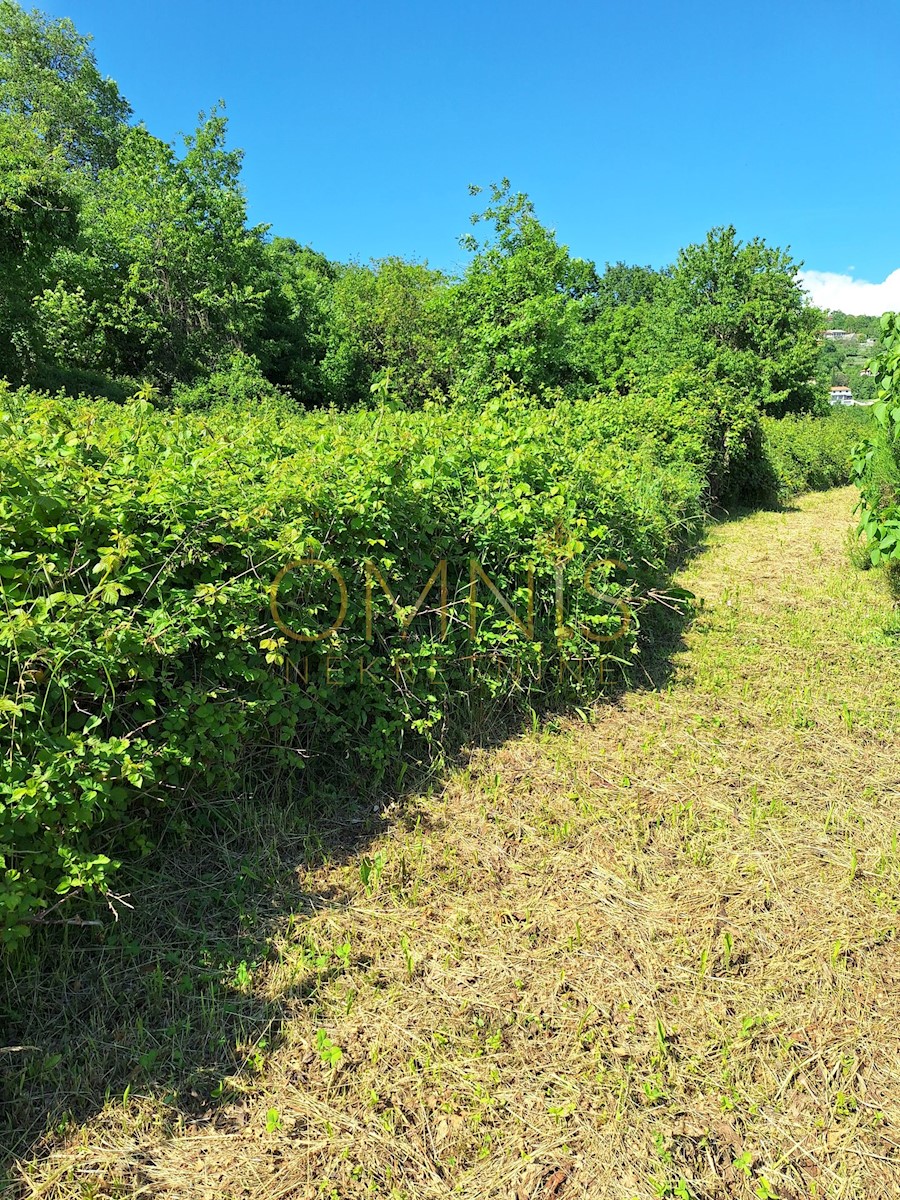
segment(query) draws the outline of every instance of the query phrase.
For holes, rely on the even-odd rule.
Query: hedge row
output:
[[[248,754],[295,767],[350,758],[369,778],[383,774],[412,740],[435,737],[456,704],[549,687],[548,664],[558,649],[557,590],[565,593],[568,661],[626,656],[635,635],[615,607],[590,592],[622,593],[628,572],[601,562],[618,559],[638,578],[646,562],[661,563],[680,531],[700,517],[703,473],[675,440],[619,429],[596,405],[543,407],[512,395],[479,413],[458,409],[297,414],[274,403],[252,409],[223,407],[207,415],[159,412],[140,400],[125,406],[3,392],[0,521],[1,638],[8,663],[0,704],[8,749],[0,765],[0,845],[6,936],[23,933],[28,916],[70,891],[104,886],[116,854],[140,848],[151,812],[169,797],[217,795],[239,785]],[[446,638],[442,626],[440,569],[418,616],[403,629],[408,610],[442,560],[446,563]],[[273,620],[270,589],[279,570],[296,560],[320,560],[284,576]],[[340,628],[321,638],[340,611],[340,583],[326,568],[340,570],[348,601]],[[475,569],[476,637],[470,637],[470,580]],[[528,638],[529,571],[533,578],[533,639]],[[504,597],[526,631],[489,589],[481,571]],[[396,613],[381,579],[402,608]]]
[[[733,397],[699,397],[689,377],[679,376],[657,397],[546,406],[512,393],[478,411],[459,407],[299,414],[274,399],[201,413],[162,412],[141,399],[125,405],[0,390],[0,640],[7,665],[0,695],[3,749],[0,771],[0,928],[6,941],[21,936],[38,913],[74,892],[105,888],[120,856],[138,853],[152,834],[154,813],[187,797],[195,806],[242,786],[249,761],[259,768],[334,772],[339,762],[373,780],[395,770],[410,753],[426,754],[458,711],[470,705],[533,703],[535,690],[596,688],[599,668],[627,662],[635,650],[637,596],[658,579],[675,544],[699,526],[713,484],[747,472],[753,420]]]
[[[873,407],[873,420],[854,456],[854,479],[860,490],[860,522],[858,530],[871,566],[884,567],[894,599],[900,599],[900,313],[885,313],[881,319],[881,353],[874,363],[878,397]]]
[[[806,490],[819,490],[849,483],[852,477],[854,449],[873,422],[868,408],[838,409],[823,418],[810,416],[788,416],[780,419],[762,418],[764,455],[772,481],[770,489],[774,498],[783,500]]]

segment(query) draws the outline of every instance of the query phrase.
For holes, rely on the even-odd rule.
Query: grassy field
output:
[[[876,572],[855,572],[847,555],[855,492],[842,488],[717,526],[677,580],[703,602],[683,637],[652,665],[648,684],[579,716],[554,720],[472,756],[428,790],[376,811],[366,797],[336,798],[326,819],[258,799],[219,819],[215,831],[145,870],[104,928],[67,926],[35,937],[3,984],[15,1041],[2,1049],[4,1133],[11,1155],[9,1194],[44,1198],[439,1198],[550,1200],[881,1198],[900,1195],[900,958],[895,932],[900,894],[900,621]]]

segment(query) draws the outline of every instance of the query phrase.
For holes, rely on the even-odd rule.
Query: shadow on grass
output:
[[[308,941],[304,918],[323,907],[348,908],[355,899],[340,887],[311,886],[310,879],[325,866],[378,870],[365,851],[391,821],[428,821],[415,799],[428,785],[439,787],[451,769],[464,763],[473,749],[497,746],[526,727],[570,711],[578,700],[562,688],[542,696],[539,708],[479,700],[446,735],[439,764],[400,772],[405,786],[388,793],[338,764],[322,762],[331,785],[248,771],[240,797],[181,814],[147,860],[126,865],[118,877],[125,898],[112,897],[87,915],[95,923],[44,925],[2,961],[0,1004],[8,1013],[1,1049],[0,1150],[11,1173],[16,1161],[42,1156],[70,1130],[102,1111],[108,1101],[121,1108],[129,1098],[148,1097],[172,1132],[209,1122],[226,1129],[240,1111],[240,1082],[255,1080],[279,1043],[285,1018],[300,1005],[315,1005],[319,988],[347,965],[350,945],[320,946]],[[689,617],[663,603],[652,603],[641,613],[641,666],[603,690],[611,704],[629,687],[665,687]],[[269,998],[254,989],[254,977],[289,939],[293,975]],[[703,539],[684,547],[674,568],[704,550]]]
[[[303,917],[325,906],[345,906],[349,898],[332,888],[311,890],[305,885],[311,871],[359,856],[388,820],[382,804],[354,797],[352,780],[345,791],[324,788],[294,796],[281,780],[262,788],[249,782],[244,795],[183,817],[144,862],[127,864],[117,876],[122,892],[74,921],[38,926],[30,938],[4,957],[0,979],[0,1005],[7,1016],[0,1052],[0,1150],[5,1160],[41,1152],[48,1128],[52,1137],[95,1113],[111,1097],[152,1094],[169,1106],[172,1123],[210,1116],[210,1110],[230,1101],[222,1077],[252,1073],[276,1044],[285,1003],[314,999],[317,985],[342,965],[341,948],[303,946]],[[287,934],[300,946],[297,977],[271,1001],[253,994],[253,975],[272,954],[273,936]]]

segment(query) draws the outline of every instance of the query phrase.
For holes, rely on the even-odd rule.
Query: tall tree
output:
[[[680,252],[664,301],[670,309],[664,325],[667,339],[679,344],[681,358],[713,377],[737,386],[772,415],[812,410],[821,399],[821,390],[814,380],[821,314],[808,304],[798,277],[801,264],[794,262],[787,251],[769,246],[759,237],[742,245],[733,226],[712,229],[703,243],[690,246]]]
[[[28,375],[39,357],[39,316],[31,302],[38,293],[54,283],[52,265],[56,252],[75,243],[82,200],[100,171],[112,165],[124,137],[131,110],[113,81],[101,77],[87,38],[79,35],[69,20],[51,20],[37,11],[27,12],[11,0],[0,0],[0,374],[19,380]]]
[[[409,262],[399,257],[389,257],[372,263],[370,267],[351,265],[340,270],[333,289],[330,345],[322,367],[334,396],[349,401],[367,398],[372,383],[379,381],[397,398],[409,406],[446,393],[447,379],[441,361],[445,277],[424,263]]]
[[[620,261],[613,265],[607,264],[597,283],[597,304],[603,307],[616,307],[622,305],[633,307],[643,302],[651,302],[659,290],[662,280],[661,273],[648,266],[630,266]]]
[[[263,272],[262,227],[247,230],[245,200],[239,181],[241,152],[225,148],[226,119],[215,112],[185,142],[185,154],[179,159],[172,148],[140,127],[128,130],[114,167],[102,171],[84,199],[82,239],[78,253],[64,252],[55,261],[61,281],[38,298],[48,352],[59,360],[72,361],[72,346],[80,342],[92,361],[75,365],[96,366],[116,374],[147,376],[165,384],[193,378],[224,361],[232,352],[250,348],[260,323],[264,290],[256,282]]]
[[[74,240],[77,229],[78,198],[69,184],[60,153],[46,145],[29,122],[23,118],[3,114],[0,118],[0,379],[5,375],[18,381],[25,375],[35,359],[35,316],[31,301],[42,286],[49,264],[58,247]]]
[[[23,117],[49,147],[59,147],[69,167],[86,168],[93,173],[114,165],[132,110],[113,80],[101,76],[88,37],[79,34],[69,19],[54,20],[36,11],[27,12],[11,0],[0,0],[0,116]]]
[[[279,386],[287,388],[305,405],[310,406],[341,398],[334,396],[323,374],[322,364],[330,345],[334,285],[340,269],[322,254],[290,238],[276,237],[263,246],[264,267],[258,283],[265,289],[260,327],[254,342],[254,350],[267,377]]]
[[[471,397],[485,397],[508,379],[532,393],[568,386],[574,379],[573,351],[578,342],[589,310],[584,303],[598,288],[594,264],[573,257],[538,220],[528,196],[511,192],[508,179],[492,186],[488,207],[472,218],[474,224],[484,222],[493,227],[493,235],[481,243],[472,233],[460,241],[473,255],[461,282],[447,293],[447,361],[456,391]]]

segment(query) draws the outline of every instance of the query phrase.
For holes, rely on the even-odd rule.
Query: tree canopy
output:
[[[0,116],[22,118],[49,150],[60,148],[69,166],[95,172],[114,164],[132,110],[113,80],[101,76],[88,38],[79,34],[69,19],[53,20],[36,11],[27,12],[12,0],[0,0]]]
[[[663,269],[617,262],[602,269],[574,255],[538,217],[533,201],[504,179],[490,186],[470,232],[460,239],[469,258],[458,278],[395,255],[367,263],[333,263],[309,245],[248,224],[239,150],[229,147],[227,122],[221,108],[200,116],[195,131],[177,149],[138,123],[115,82],[101,74],[89,40],[72,25],[0,0],[0,374],[40,385],[127,394],[144,381],[164,397],[201,395],[208,380],[214,395],[233,364],[239,389],[255,371],[261,388],[281,387],[303,406],[365,404],[382,393],[409,407],[428,401],[482,403],[512,387],[550,401],[662,388],[679,371],[741,396],[762,413],[806,412],[822,404],[828,380],[818,338],[826,319],[808,304],[791,254],[755,238],[742,243],[733,226],[718,227]]]

